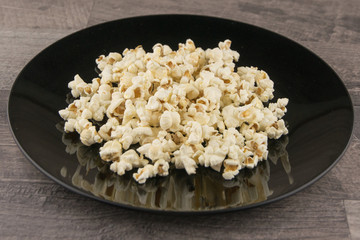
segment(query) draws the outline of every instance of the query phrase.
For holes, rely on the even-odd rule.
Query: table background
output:
[[[51,0],[20,1],[0,0],[0,159],[0,239],[108,239],[112,238],[127,239],[300,239],[308,238],[319,239],[360,239],[360,139],[360,0],[339,1],[335,0],[305,0],[301,1],[283,0],[251,0],[167,1],[163,0],[151,1],[128,0],[124,1],[86,0],[49,1]],[[162,13],[181,13],[207,15],[232,19],[252,24],[274,31],[292,39],[312,50],[332,66],[343,80],[352,97],[355,111],[355,127],[351,143],[346,153],[337,165],[319,181],[295,195],[269,205],[238,212],[200,216],[167,216],[134,211],[105,204],[71,192],[47,178],[30,164],[22,154],[12,138],[7,120],[6,108],[10,89],[16,77],[29,60],[48,45],[69,34],[89,26],[111,20],[135,16]]]

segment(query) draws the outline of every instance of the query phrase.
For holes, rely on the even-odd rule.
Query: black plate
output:
[[[342,156],[349,142],[352,133],[354,113],[350,97],[344,85],[337,75],[326,63],[313,53],[300,45],[278,34],[253,26],[238,22],[210,17],[183,15],[161,15],[130,18],[106,23],[82,30],[64,38],[45,49],[29,62],[19,75],[14,84],[10,96],[8,110],[9,121],[16,141],[27,158],[39,169],[49,177],[65,187],[83,195],[120,206],[145,210],[155,210],[175,212],[211,212],[237,210],[256,206],[275,201],[291,195],[313,183],[331,169]],[[169,177],[152,179],[144,185],[135,184],[130,174],[120,177],[109,172],[108,166],[99,159],[97,153],[99,146],[87,147],[80,145],[77,134],[63,134],[61,130],[62,121],[57,112],[66,106],[65,98],[68,91],[67,84],[77,73],[89,82],[96,75],[94,58],[112,51],[122,52],[126,48],[134,48],[141,44],[148,52],[155,43],[169,44],[175,50],[179,42],[183,42],[190,37],[196,44],[204,49],[215,47],[220,40],[232,39],[232,48],[241,53],[238,65],[255,66],[266,71],[275,83],[275,99],[279,97],[288,97],[290,101],[285,119],[289,126],[289,135],[277,141],[271,141],[269,161],[262,162],[256,169],[242,171],[234,181],[224,181],[220,174],[208,169],[200,168],[196,176],[188,176],[181,170],[172,171]],[[64,150],[67,145],[67,151],[77,154],[69,154]]]

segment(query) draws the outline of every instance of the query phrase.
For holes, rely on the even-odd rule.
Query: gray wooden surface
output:
[[[0,0],[0,172],[0,239],[306,239],[360,239],[360,156],[360,4],[360,0],[305,0],[301,1],[283,0],[231,0],[185,1],[96,0],[55,0],[16,1]],[[77,30],[110,20],[134,16],[162,13],[183,13],[207,15],[228,18],[260,26],[284,35],[311,49],[333,67],[344,81],[351,95],[355,108],[355,130],[348,150],[336,167],[315,184],[293,196],[272,204],[245,211],[205,216],[175,216],[157,215],[123,209],[88,199],[71,192],[48,179],[30,164],[21,153],[11,136],[6,117],[7,100],[11,86],[18,74],[28,61],[40,51],[55,41]]]

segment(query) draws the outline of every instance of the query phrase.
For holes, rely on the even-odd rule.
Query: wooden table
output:
[[[359,122],[360,112],[360,0],[339,1],[335,0],[302,1],[282,0],[249,0],[167,1],[163,0],[151,1],[127,0],[120,1],[88,0],[49,1],[51,0],[19,1],[0,0],[0,160],[0,239],[175,239],[302,239],[306,238],[321,239],[360,239],[360,126]],[[31,165],[22,154],[11,136],[7,120],[7,103],[10,89],[16,77],[28,61],[40,51],[55,41],[82,28],[110,20],[135,16],[162,13],[183,13],[215,16],[232,19],[256,25],[277,32],[298,42],[312,50],[332,66],[344,81],[351,95],[355,108],[355,128],[351,143],[345,155],[333,169],[316,183],[291,197],[268,205],[244,211],[203,216],[166,216],[128,210],[106,204],[80,196],[51,181]]]

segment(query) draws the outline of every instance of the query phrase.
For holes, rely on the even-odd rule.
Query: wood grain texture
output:
[[[0,124],[0,133],[1,137],[0,142],[0,147],[3,146],[17,146],[10,131],[10,128],[7,123],[5,124]]]
[[[355,106],[357,105],[354,106],[355,117],[355,121],[353,133],[356,137],[358,139],[360,139],[360,107],[359,105]],[[360,90],[359,91],[360,93]]]
[[[360,219],[360,179],[357,175],[360,171],[360,21],[360,2],[356,0],[338,1],[334,0],[302,1],[280,0],[233,0],[179,1],[101,0],[95,1],[55,0],[17,1],[0,0],[0,84],[0,239],[192,239],[359,239]],[[46,177],[26,160],[12,138],[6,116],[7,100],[12,84],[23,67],[39,52],[53,42],[81,28],[111,20],[134,16],[164,13],[178,13],[208,15],[227,18],[253,24],[277,32],[298,42],[310,49],[322,58],[336,71],[347,87],[353,100],[355,113],[355,123],[352,141],[343,157],[333,169],[316,183],[293,196],[272,204],[239,212],[201,216],[171,216],[133,211],[101,203],[71,192]]]
[[[203,1],[199,0],[193,1],[188,0],[184,1],[173,1],[161,0],[148,2],[139,0],[129,1],[112,1],[100,0],[95,2],[88,25],[91,25],[110,20],[140,15],[172,13],[178,13],[208,15],[233,19],[257,25],[280,33],[292,38],[296,38],[299,41],[309,41],[357,43],[360,39],[358,32],[360,24],[358,14],[360,7],[357,0],[341,1],[326,0],[314,1],[309,0],[303,1],[283,1],[273,0],[269,1],[261,0],[245,0],[241,1],[231,0],[225,0],[220,2],[215,0]]]
[[[84,27],[88,20],[93,3],[93,1],[83,0],[52,1],[50,0],[42,1],[44,0],[26,1],[10,1],[0,0],[0,25],[2,29],[17,29],[21,28],[40,29],[78,29]]]
[[[2,182],[12,182],[16,181],[25,182],[41,182],[52,183],[52,181],[44,176],[40,171],[36,170],[34,166],[32,166],[30,162],[25,158],[17,146],[18,145],[0,145],[1,164],[7,167],[0,170],[0,178]]]
[[[358,200],[345,200],[345,205],[347,216],[349,226],[352,240],[359,240],[360,238],[360,227],[359,229],[358,224],[360,221],[360,201]]]
[[[131,211],[100,203],[69,192],[58,185],[37,183],[36,185],[17,181],[1,183],[1,196],[0,203],[13,202],[14,210],[7,208],[7,204],[0,210],[0,214],[8,220],[3,225],[3,233],[5,238],[12,235],[11,229],[14,229],[14,223],[18,227],[17,236],[32,239],[43,238],[60,239],[65,238],[86,239],[95,237],[97,239],[166,239],[170,238],[176,239],[255,239],[289,239],[289,235],[293,239],[315,238],[322,239],[345,239],[349,237],[349,232],[342,200],[325,198],[320,201],[306,191],[284,200],[265,206],[241,212],[203,216],[173,216]],[[26,227],[30,222],[33,229],[30,233]],[[31,208],[23,207],[31,201]],[[46,227],[43,227],[44,221],[43,216],[46,216]],[[18,199],[17,195],[24,195],[23,199]]]
[[[8,99],[10,91],[6,90],[0,90],[0,126],[3,125],[7,125],[7,107]],[[1,136],[3,136],[2,133]]]

